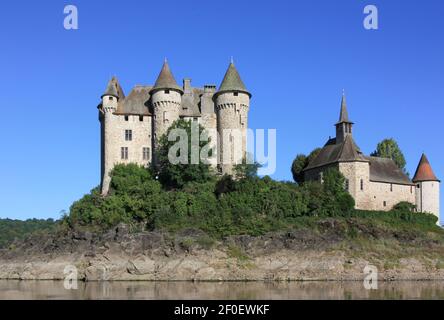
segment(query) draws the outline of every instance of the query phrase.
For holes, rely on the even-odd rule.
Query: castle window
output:
[[[125,115],[127,116],[124,117],[125,121],[129,121],[129,116]]]
[[[167,89],[163,92],[166,94],[169,94],[170,92],[171,91]]]
[[[144,147],[143,150],[143,160],[149,160],[150,158],[150,148],[146,147]]]
[[[362,192],[364,189],[364,181],[362,178],[360,181],[360,188]]]
[[[132,130],[125,130],[125,141],[132,141]]]
[[[111,102],[114,98],[113,97],[109,97],[109,99]]]
[[[127,160],[128,158],[128,147],[121,147],[121,159],[123,160]]]
[[[385,200],[383,203],[384,208],[385,207],[387,206],[387,202]]]
[[[197,116],[196,118],[195,116],[193,119],[194,122],[197,122],[198,120]]]
[[[238,92],[234,92],[233,94],[234,96],[238,96]]]
[[[411,195],[413,192],[413,188],[414,187],[410,186],[410,191]]]
[[[345,181],[345,190],[348,191],[349,191],[350,185],[349,181],[347,178]]]
[[[393,184],[391,184],[390,187],[390,191],[393,192]]]
[[[139,116],[139,121],[142,122],[143,122],[143,116]]]

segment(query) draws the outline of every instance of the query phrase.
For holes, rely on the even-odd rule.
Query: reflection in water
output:
[[[336,281],[324,282],[92,282],[84,283],[79,281],[78,290],[65,290],[62,281],[2,281],[0,283],[0,299],[192,299],[213,299],[217,300],[246,299],[259,299],[263,300],[282,299],[444,299],[444,282],[418,281],[380,282],[377,290],[366,290],[361,282],[340,282]]]

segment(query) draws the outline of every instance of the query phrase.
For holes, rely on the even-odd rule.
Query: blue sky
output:
[[[334,135],[333,124],[337,121],[342,89],[346,90],[350,116],[355,123],[355,139],[365,153],[371,153],[379,141],[391,136],[398,141],[407,159],[409,171],[413,174],[422,152],[426,152],[438,177],[444,179],[443,127],[444,111],[444,25],[442,1],[369,1],[346,0],[336,1],[203,1],[95,1],[74,0],[68,1],[8,1],[3,4],[0,14],[0,77],[2,121],[0,128],[2,147],[0,173],[0,218],[60,217],[60,210],[68,210],[71,203],[99,184],[99,125],[96,106],[111,74],[117,75],[127,94],[135,84],[152,84],[166,56],[179,83],[183,77],[191,77],[196,87],[212,82],[219,85],[232,55],[245,83],[253,95],[249,127],[277,129],[277,170],[273,178],[290,180],[290,164],[297,153],[306,153],[324,144],[329,135]],[[63,28],[63,7],[68,4],[77,5],[79,12],[79,30],[68,31]],[[363,28],[363,8],[369,3],[379,8],[379,30],[370,31]]]

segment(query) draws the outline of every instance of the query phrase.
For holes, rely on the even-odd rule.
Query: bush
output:
[[[329,170],[324,175],[324,183],[309,182],[299,186],[295,183],[274,181],[268,176],[261,178],[254,176],[238,180],[223,175],[217,182],[214,178],[204,181],[188,181],[179,189],[163,188],[160,182],[156,180],[148,169],[133,165],[119,165],[113,170],[110,193],[107,197],[102,197],[97,188],[72,205],[68,216],[64,217],[64,223],[73,228],[87,228],[91,230],[104,230],[123,222],[129,224],[144,224],[148,229],[174,231],[190,228],[202,230],[212,237],[223,237],[233,235],[262,235],[269,231],[284,230],[303,224],[307,225],[309,217],[337,217],[342,218],[358,217],[376,219],[393,225],[408,222],[431,228],[437,220],[434,216],[412,212],[405,204],[396,205],[392,212],[379,213],[354,211],[354,200],[344,188],[344,177],[336,170]]]

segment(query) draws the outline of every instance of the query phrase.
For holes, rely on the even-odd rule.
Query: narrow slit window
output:
[[[144,147],[143,150],[143,160],[150,160],[150,148],[148,147]]]
[[[127,160],[128,158],[128,147],[121,147],[121,159],[123,160]]]

